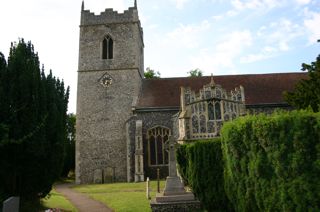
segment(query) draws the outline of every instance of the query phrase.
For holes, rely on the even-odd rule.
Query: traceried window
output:
[[[215,104],[215,118],[216,120],[220,120],[221,118],[221,108],[220,101],[216,101]]]
[[[209,120],[220,120],[221,118],[221,110],[220,101],[210,102],[212,101],[208,102],[208,116]]]
[[[102,59],[113,59],[113,39],[108,35],[103,39],[102,48]]]
[[[213,103],[210,101],[208,104],[208,116],[209,120],[214,120],[215,119],[214,116],[214,110]]]
[[[148,151],[148,159],[149,165],[167,165],[168,163],[168,153],[165,148],[165,142],[169,139],[169,135],[171,135],[170,129],[163,127],[158,126],[150,129],[147,131]]]

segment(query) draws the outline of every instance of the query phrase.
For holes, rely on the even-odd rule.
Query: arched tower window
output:
[[[170,129],[163,127],[160,126],[149,129],[147,132],[148,148],[148,157],[149,165],[167,165],[168,163],[168,153],[165,149],[165,143],[169,138],[171,134]]]
[[[102,50],[102,59],[113,59],[113,39],[108,35],[103,39]]]

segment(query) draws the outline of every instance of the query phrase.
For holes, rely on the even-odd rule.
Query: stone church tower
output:
[[[88,10],[84,10],[84,3],[82,3],[80,30],[78,77],[77,109],[76,180],[77,183],[100,183],[114,181],[127,181],[127,156],[126,123],[132,115],[132,108],[136,103],[141,87],[144,69],[143,64],[144,47],[143,40],[143,31],[139,20],[136,0],[134,6],[121,13],[107,9],[98,16]]]

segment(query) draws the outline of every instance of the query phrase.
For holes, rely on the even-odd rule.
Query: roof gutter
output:
[[[135,111],[138,112],[161,112],[165,111],[170,112],[170,111],[174,112],[178,112],[180,109],[180,107],[178,106],[168,106],[164,107],[143,107],[135,108]],[[278,108],[276,107],[281,108],[291,107],[288,103],[284,102],[280,103],[270,103],[252,104],[245,104],[246,108],[263,108],[265,107]]]

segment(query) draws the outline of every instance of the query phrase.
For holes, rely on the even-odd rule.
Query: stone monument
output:
[[[3,202],[3,205],[2,212],[19,212],[20,198],[21,197],[11,197],[9,198]],[[0,210],[1,212],[1,207]]]
[[[200,202],[195,199],[194,195],[190,192],[186,192],[183,184],[180,178],[177,173],[176,165],[175,148],[177,144],[173,137],[171,136],[166,144],[169,154],[169,175],[166,179],[166,184],[163,193],[158,193],[155,199],[151,201],[150,205],[153,212],[168,211],[196,211],[200,209]]]

